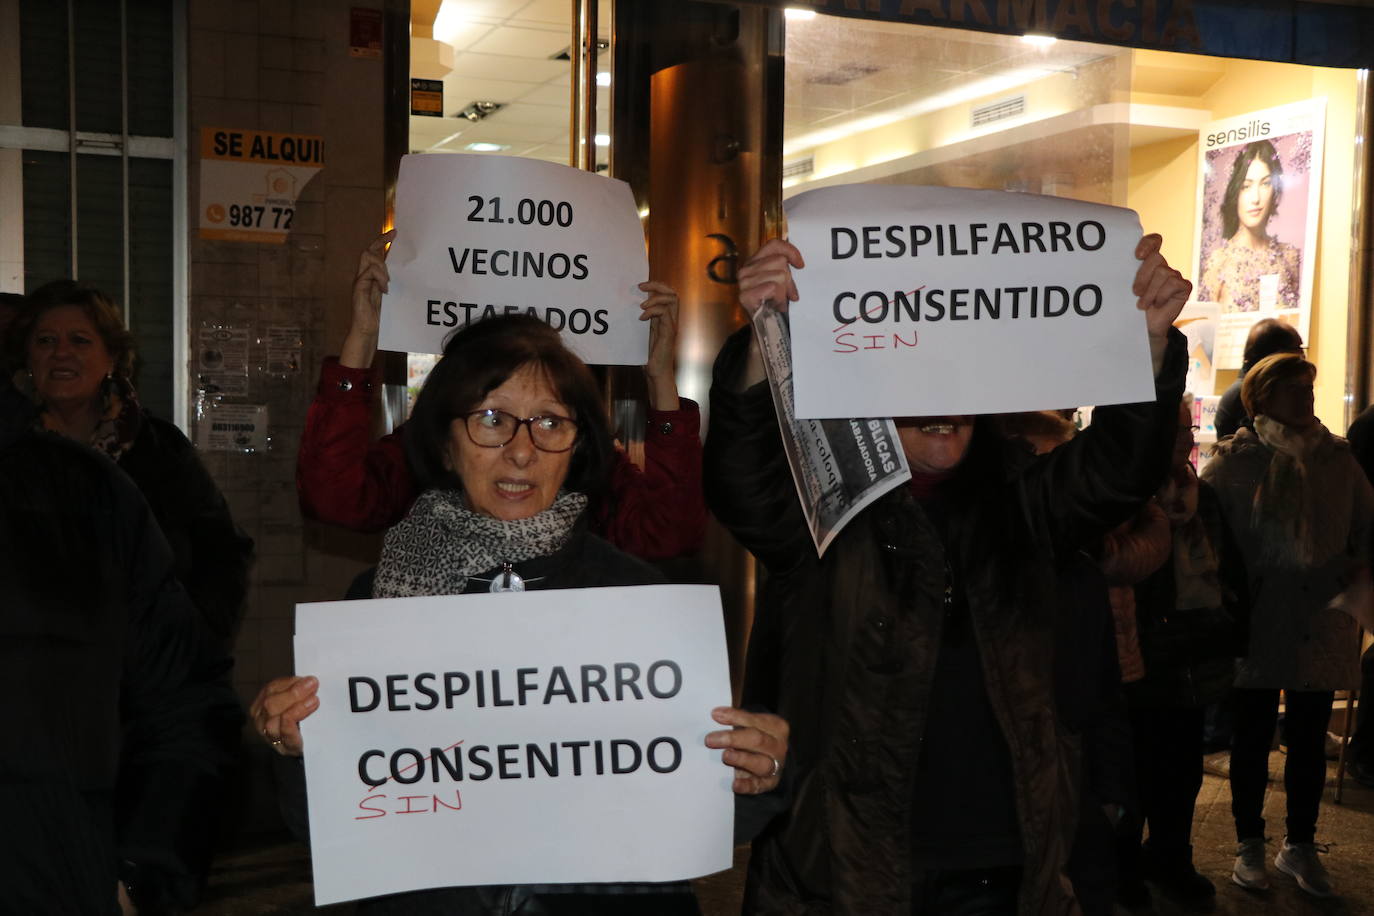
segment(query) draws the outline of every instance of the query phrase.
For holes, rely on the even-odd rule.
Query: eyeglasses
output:
[[[578,432],[577,423],[573,419],[553,414],[524,418],[519,418],[505,411],[494,409],[483,409],[463,414],[466,430],[471,441],[477,446],[487,448],[498,448],[509,444],[519,432],[521,426],[528,427],[531,440],[535,447],[542,451],[557,453],[567,451],[575,444]]]

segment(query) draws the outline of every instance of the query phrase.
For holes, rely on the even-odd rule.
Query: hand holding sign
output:
[[[800,252],[785,239],[772,239],[765,243],[740,269],[738,275],[739,301],[751,319],[760,308],[769,305],[781,312],[787,312],[789,302],[799,298],[791,268],[803,268],[805,264]],[[764,363],[757,339],[751,338],[747,364],[741,379],[742,390],[765,379]]]
[[[650,321],[649,354],[644,367],[650,407],[655,410],[668,411],[679,409],[680,405],[676,381],[676,351],[678,327],[679,303],[676,291],[665,283],[651,280],[640,284],[638,288],[650,295],[641,303],[640,321]]]
[[[1136,248],[1136,257],[1142,261],[1134,280],[1132,290],[1138,296],[1137,307],[1146,313],[1147,328],[1151,337],[1164,339],[1191,295],[1193,284],[1178,271],[1170,267],[1161,253],[1162,237],[1157,233],[1143,236]]]
[[[789,302],[798,300],[797,288],[791,273],[792,268],[803,268],[805,263],[800,251],[785,239],[774,239],[765,243],[746,263],[738,272],[739,299],[746,312],[751,315],[765,303],[771,303],[780,311],[786,311]]]
[[[344,367],[363,369],[370,367],[377,348],[382,297],[387,291],[390,277],[385,263],[388,247],[396,235],[396,230],[392,229],[380,236],[361,253],[353,287],[351,324],[340,353],[340,362]]]
[[[319,681],[315,677],[278,677],[264,685],[250,707],[250,715],[256,731],[274,750],[285,756],[301,757],[303,753],[303,741],[298,724],[317,709],[319,704],[318,695]]]
[[[779,783],[788,748],[789,725],[785,719],[773,714],[752,712],[730,707],[720,707],[712,710],[712,716],[718,723],[735,726],[732,730],[712,732],[706,736],[707,747],[725,748],[721,761],[735,768],[736,773],[732,787],[737,794],[753,795],[772,791]]]

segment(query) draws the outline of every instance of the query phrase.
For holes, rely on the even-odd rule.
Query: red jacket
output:
[[[372,371],[342,367],[334,357],[325,359],[315,400],[310,406],[298,454],[297,487],[302,513],[309,518],[359,531],[380,531],[403,519],[418,493],[403,450],[403,425],[376,442],[371,439]],[[597,512],[595,530],[618,548],[645,559],[660,561],[698,550],[704,533],[705,511],[702,489],[700,418],[698,404],[683,398],[679,411],[648,411],[643,471],[621,453],[612,473],[611,490],[615,510]]]

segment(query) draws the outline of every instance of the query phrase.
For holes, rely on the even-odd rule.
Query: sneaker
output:
[[[1232,876],[1233,883],[1246,889],[1263,890],[1270,888],[1265,868],[1265,840],[1261,838],[1250,838],[1241,841],[1238,846]]]
[[[1275,865],[1277,869],[1293,877],[1301,888],[1310,895],[1323,898],[1335,896],[1325,868],[1319,860],[1318,855],[1326,851],[1324,847],[1319,847],[1314,843],[1290,843],[1285,841],[1275,858]]]

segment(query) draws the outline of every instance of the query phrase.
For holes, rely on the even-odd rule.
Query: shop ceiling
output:
[[[805,27],[807,23],[788,23],[788,86],[783,135],[789,158],[816,138],[868,119],[917,114],[935,108],[955,94],[1013,86],[1029,72],[1071,72],[1104,56],[1104,48],[1066,40],[1047,48],[1007,41],[1007,36],[968,29],[910,29],[922,10],[949,10],[949,0],[904,3],[804,0],[770,5],[806,6],[851,17],[846,28]],[[466,152],[472,144],[490,144],[494,152],[567,162],[571,66],[563,56],[571,37],[569,0],[412,0],[412,76],[443,80],[443,117],[412,117],[410,146],[413,151]],[[1190,33],[1209,40],[1289,55],[1301,45],[1309,58],[1318,43],[1329,55],[1347,59],[1350,53],[1334,46],[1333,27],[1343,25],[1342,41],[1372,36],[1364,55],[1374,55],[1374,4],[1339,0],[1244,2],[1245,17],[1237,0],[1160,0],[1149,6],[1161,20],[1152,26],[1156,39],[1166,18],[1193,23],[1172,37],[1176,44]],[[459,114],[479,100],[503,105],[495,114],[474,123]],[[1159,80],[1207,81],[1212,76],[1205,67],[1155,74]],[[1034,6],[1015,5],[1054,24],[1058,0],[1034,0]],[[1291,27],[1280,50],[1270,33],[1281,20]],[[609,88],[599,89],[600,124],[609,108]],[[995,24],[998,7],[1011,0],[981,0]],[[609,39],[609,17],[602,16],[601,39]],[[980,0],[962,0],[965,10],[974,10]],[[1129,12],[1136,4],[1107,0]],[[1149,69],[1137,71],[1136,79],[1149,78]],[[1124,28],[1120,15],[1109,21]]]
[[[410,147],[412,151],[467,152],[469,144],[491,144],[500,153],[567,163],[569,148],[570,65],[567,59],[557,59],[569,46],[571,29],[569,0],[411,0],[412,77],[443,80],[443,117],[411,117]],[[503,106],[498,112],[474,124],[458,114],[475,101],[495,101]],[[610,90],[599,91],[599,106],[606,111]],[[609,22],[603,18],[602,38],[609,38]]]

